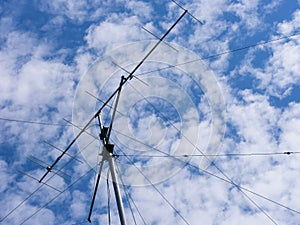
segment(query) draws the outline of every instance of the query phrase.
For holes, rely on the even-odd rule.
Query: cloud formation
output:
[[[119,156],[116,161],[132,198],[131,204],[138,224],[178,224],[216,224],[281,224],[299,224],[299,182],[295,178],[299,176],[299,159],[298,150],[300,129],[299,68],[299,35],[227,54],[220,54],[234,49],[299,33],[299,1],[236,1],[214,0],[210,1],[186,1],[182,3],[193,15],[206,23],[200,24],[187,14],[166,39],[177,51],[162,42],[160,48],[136,74],[143,82],[133,78],[124,88],[113,137]],[[101,103],[84,91],[88,91],[103,100],[119,85],[121,75],[128,75],[120,67],[131,71],[154,41],[138,42],[156,38],[141,29],[142,25],[159,37],[183,12],[174,3],[153,1],[105,1],[91,0],[78,2],[59,1],[5,2],[0,7],[2,14],[0,21],[0,132],[0,188],[2,209],[0,215],[2,224],[85,224],[94,187],[101,145],[86,133],[68,152],[84,163],[65,155],[55,168],[62,170],[64,178],[51,172],[47,184],[40,187],[39,183],[21,172],[39,179],[46,170],[43,166],[54,161],[61,152],[42,141],[46,140],[60,149],[65,148],[79,131],[63,120],[72,120],[72,110],[81,109],[84,113],[74,120],[81,127],[86,120],[85,115],[92,115]],[[92,218],[94,224],[107,223],[107,200],[106,181],[107,167],[104,168]],[[193,145],[211,155],[218,154],[208,168],[199,166],[205,159],[199,151],[189,151]],[[162,153],[152,147],[170,154],[195,154],[191,157],[168,158],[139,156],[145,153],[158,156]],[[119,224],[116,205],[111,198],[112,224]],[[134,223],[129,207],[126,202],[126,215],[130,224]],[[175,167],[182,168],[167,179],[161,179]],[[205,58],[206,67],[196,67],[201,57]],[[99,132],[94,124],[88,131],[97,136]],[[86,71],[94,73],[85,83]],[[121,151],[135,155],[128,160]],[[108,117],[111,109],[107,107],[102,113]],[[137,48],[129,49],[122,47],[129,43]],[[73,99],[80,91],[83,97],[79,99]],[[32,156],[39,158],[38,164],[32,161]],[[163,69],[167,65],[176,65],[175,68]],[[191,79],[192,75],[200,73],[196,80]],[[153,149],[146,146],[136,140],[142,140]],[[136,169],[141,168],[146,178]],[[120,47],[125,51],[121,53],[116,50]],[[191,54],[186,53],[183,47],[190,50]],[[195,64],[186,62],[198,59]],[[152,73],[154,67],[161,70]],[[137,43],[149,43],[144,46]],[[223,128],[226,121],[225,135]],[[121,148],[126,144],[128,149]]]

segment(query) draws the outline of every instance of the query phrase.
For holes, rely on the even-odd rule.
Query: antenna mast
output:
[[[113,186],[115,194],[121,225],[126,225],[126,221],[123,203],[116,173],[116,170],[113,157],[114,157],[113,148],[114,150],[114,145],[109,142],[111,132],[118,104],[123,83],[126,77],[122,76],[118,90],[116,99],[112,115],[112,118],[109,127],[102,127],[101,121],[99,115],[98,120],[99,126],[101,130],[100,135],[100,140],[102,140],[103,144],[102,160],[101,160],[98,174],[96,183],[92,200],[89,213],[88,220],[90,223],[91,221],[91,216],[98,187],[100,180],[103,165],[105,161],[108,161],[109,165],[109,169],[112,177]]]

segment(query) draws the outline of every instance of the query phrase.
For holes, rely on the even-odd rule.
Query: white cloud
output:
[[[282,45],[274,46],[274,51],[273,56],[268,63],[271,65],[267,67],[266,72],[273,75],[272,78],[271,84],[275,90],[270,91],[276,93],[276,89],[283,90],[287,89],[294,84],[300,84],[299,70],[300,72],[300,64],[298,60],[300,56],[299,51],[300,53],[300,49],[297,39],[295,42],[291,41],[288,43]]]
[[[38,35],[17,31],[16,27],[8,28],[15,23],[9,18],[1,18],[0,30],[5,30],[1,37],[5,41],[0,50],[0,62],[1,80],[0,84],[1,116],[11,118],[57,122],[63,117],[70,117],[74,86],[78,80],[78,74],[82,74],[95,58],[95,55],[102,55],[104,51],[133,41],[149,38],[147,33],[139,29],[144,20],[152,18],[152,4],[139,1],[116,2],[122,7],[127,7],[130,12],[117,12],[111,2],[89,1],[78,2],[66,1],[52,1],[41,5],[45,13],[51,12],[51,19],[42,32],[48,32],[52,28],[63,26],[66,18],[79,25],[103,16],[104,20],[91,25],[87,31],[86,37],[87,45],[80,48],[75,57],[76,65],[63,63],[65,53],[54,52],[52,46],[41,40],[37,40]],[[258,94],[252,89],[240,91],[236,86],[234,91],[223,75],[222,86],[226,95],[229,124],[234,128],[236,133],[227,133],[222,142],[222,151],[230,153],[298,151],[299,143],[299,104],[295,102],[280,110],[269,104],[269,95],[283,92],[288,95],[292,86],[299,83],[298,46],[300,41],[296,38],[269,45],[270,56],[263,68],[254,68],[252,63],[257,50],[250,51],[245,60],[235,62],[236,69],[232,74],[254,74],[261,82],[259,88],[265,92]],[[159,189],[187,220],[191,224],[199,224],[199,217],[204,224],[272,224],[270,220],[264,215],[235,188],[222,181],[207,175],[199,175],[197,169],[187,167],[157,185]],[[38,177],[45,171],[28,164],[25,157],[30,153],[53,161],[60,153],[39,142],[44,139],[49,139],[59,147],[64,148],[72,137],[71,127],[65,129],[28,125],[17,123],[6,123],[1,129],[1,140],[5,145],[9,142],[17,146],[9,150],[16,155],[13,162],[3,160],[8,153],[1,153],[0,169],[1,191],[1,204],[6,211],[1,212],[1,217],[25,198],[38,185],[35,181],[11,172],[11,168],[21,167]],[[214,162],[235,182],[295,209],[299,208],[298,200],[300,196],[298,180],[294,178],[299,176],[299,158],[296,154],[286,155],[253,157],[217,157]],[[258,1],[231,3],[220,0],[203,1],[189,5],[188,9],[201,20],[206,20],[206,25],[202,26],[188,37],[176,38],[190,48],[212,54],[226,51],[235,39],[240,40],[238,32],[243,29],[251,33],[264,23],[263,16],[257,8],[263,3]],[[48,207],[29,220],[29,224],[70,224],[69,217],[73,221],[85,221],[94,183],[92,178],[78,186],[74,186]],[[147,222],[161,224],[185,224],[182,220],[149,184],[145,187],[131,187],[132,194]],[[215,103],[216,116],[225,116],[220,112],[222,99],[216,97],[217,87],[212,85],[215,80],[200,80],[204,85],[203,91],[209,96],[207,102],[199,101],[199,106],[205,117],[198,125],[196,113],[186,103],[182,108],[187,107],[186,111],[182,110],[182,120],[187,122],[185,132],[188,137],[193,136],[195,130],[200,129],[199,138],[199,146],[205,148],[210,136],[212,123],[208,103]],[[133,117],[139,120],[136,138],[150,137],[157,141],[162,140],[159,146],[160,150],[175,148],[179,144],[174,131],[167,133],[166,129],[157,114],[146,117]],[[52,198],[56,192],[46,187],[4,221],[5,223],[18,224],[37,209],[41,205]],[[254,195],[250,195],[278,224],[298,224],[299,216]],[[108,220],[105,207],[107,198],[105,188],[102,181],[98,194],[93,219],[101,224]],[[157,81],[154,94],[163,96],[176,106],[183,105],[174,86],[173,96],[166,91],[166,83]],[[165,160],[166,164],[149,170],[147,175],[156,180],[170,171],[174,165],[179,165],[175,160]],[[298,29],[300,12],[296,12],[292,20],[282,22],[278,27],[278,33],[289,34]],[[72,164],[65,169],[73,175],[72,182],[89,169],[88,164]],[[220,74],[229,68],[229,56],[224,56],[209,64]],[[141,175],[133,177],[137,172],[134,166],[123,172],[128,175],[127,180],[133,183],[148,183]],[[102,70],[110,74],[119,68],[108,63],[101,65]],[[228,22],[223,16],[224,12],[235,14],[240,22]],[[67,182],[58,177],[50,183],[60,188],[66,187]],[[121,65],[127,68],[129,61],[125,56],[129,52],[116,58]],[[90,90],[97,95],[96,87],[100,84],[95,81],[94,86],[84,86],[83,90]],[[90,102],[87,95],[80,103],[81,107],[88,108]],[[114,223],[118,223],[116,205],[112,202]],[[194,157],[190,162],[199,167],[202,157]],[[278,3],[274,2],[262,7],[270,12]],[[150,97],[152,91],[140,85],[140,90]],[[178,11],[172,11],[166,21],[168,25]],[[187,26],[187,19],[184,24],[177,27],[177,35]],[[183,57],[170,63],[174,65],[188,59]],[[132,90],[127,86],[126,98],[130,99]],[[212,139],[212,147],[217,145],[221,138]],[[211,166],[208,170],[220,176],[216,169]],[[139,61],[140,51],[132,51]],[[216,120],[215,127],[222,127],[222,122]],[[190,85],[186,79],[179,80],[184,85]],[[150,30],[155,30],[154,23],[149,22]],[[111,84],[119,82],[119,77],[108,84],[115,88]],[[165,50],[160,57],[164,59],[168,57]],[[190,63],[180,69],[193,68]],[[184,146],[190,146],[187,140],[182,140]],[[208,78],[211,74],[206,70],[202,70]],[[141,162],[136,162],[141,168],[145,168]],[[216,136],[222,131],[216,128]],[[152,163],[163,162],[154,159]],[[135,84],[140,82],[136,80],[131,81]],[[229,95],[236,92],[239,96]],[[67,161],[68,157],[64,157],[63,162]],[[129,123],[124,120],[122,124]]]
[[[299,52],[300,52],[299,45],[299,37],[297,36],[278,42],[274,42],[256,50],[251,51],[238,72],[240,75],[247,74],[247,72],[251,76],[255,77],[259,80],[259,84],[258,88],[262,89],[266,89],[269,94],[282,98],[290,94],[290,92],[294,85],[299,85],[300,81],[299,70],[300,72],[300,66],[298,58],[300,57]],[[296,31],[298,26],[298,22],[300,15],[298,11],[294,15],[292,21],[284,21],[278,25],[280,32],[286,32],[280,34],[279,37],[282,37],[284,35],[288,35]],[[253,60],[262,60],[258,58],[260,56],[253,56],[261,49],[267,52],[272,52],[266,62],[264,63],[263,68],[258,68],[253,66]],[[273,39],[279,38],[275,36]]]
[[[112,14],[108,20],[102,22],[96,26],[94,25],[89,28],[87,33],[86,38],[89,48],[93,48],[97,50],[102,50],[109,49],[113,49],[120,46],[134,41],[141,40],[146,36],[146,32],[142,32],[140,28],[140,23],[139,19],[135,16],[129,17],[124,17],[124,15]]]
[[[198,1],[186,6],[187,9],[190,10],[191,14],[197,18],[201,21],[205,20],[205,25],[202,26],[196,22],[195,27],[196,29],[194,35],[190,39],[189,43],[195,44],[199,44],[199,43],[208,41],[212,36],[221,34],[225,30],[227,25],[225,21],[219,19],[228,8],[228,4],[226,0],[214,0],[209,2],[205,1]],[[218,40],[213,40],[216,41]]]
[[[271,141],[272,141],[272,127],[276,126],[279,116],[279,110],[276,109],[269,105],[268,97],[257,94],[253,94],[250,90],[246,90],[241,92],[243,100],[246,104],[241,104],[241,102],[237,102],[239,104],[230,106],[229,110],[228,115],[230,119],[234,125],[238,126],[239,133],[247,143],[257,143],[261,141],[266,144],[259,143],[260,146],[263,146]],[[259,151],[261,149],[256,149]]]
[[[5,46],[0,53],[1,61],[2,59],[1,68],[2,77],[1,88],[1,102],[12,101],[13,105],[22,107],[22,110],[26,109],[34,116],[34,110],[41,112],[43,111],[43,107],[59,105],[61,101],[67,98],[71,99],[73,94],[74,79],[76,78],[73,68],[65,65],[56,58],[47,60],[47,57],[51,54],[53,54],[50,46],[34,38],[32,34],[16,32],[12,32],[8,34]],[[66,112],[64,108],[64,113]],[[25,115],[27,114],[23,111]]]
[[[41,10],[52,13],[58,15],[64,16],[76,22],[80,23],[93,18],[94,17],[99,17],[101,13],[96,10],[92,10],[94,9],[100,7],[101,3],[103,5],[108,2],[110,2],[111,1],[104,2],[97,0],[76,1],[70,0],[65,1],[63,0],[56,0],[52,1],[42,1],[40,7]]]
[[[2,183],[0,190],[1,193],[5,191],[9,186],[12,181],[13,181],[14,177],[10,174],[11,172],[9,170],[8,163],[3,160],[0,160],[0,180],[4,181],[6,181]]]
[[[245,24],[249,30],[249,28],[252,29],[257,28],[257,26],[261,24],[260,19],[258,14],[259,0],[249,1],[248,1],[242,0],[244,1],[239,1],[239,2],[235,4],[231,4],[229,7],[229,9],[233,12],[240,18],[242,23],[246,23]]]
[[[280,149],[284,150],[285,151],[299,151],[300,142],[299,137],[298,139],[300,132],[300,119],[299,115],[300,109],[300,105],[297,103],[290,103],[290,104],[284,111],[280,119],[279,123],[281,131],[280,138]]]
[[[57,15],[59,16],[56,16],[52,19],[46,24],[40,29],[44,31],[63,30],[60,28],[66,23],[65,18],[61,15]]]
[[[298,144],[297,137],[300,131],[296,128],[298,121],[299,104],[293,103],[283,111],[270,106],[267,95],[254,94],[248,90],[241,92],[242,99],[232,104],[228,108],[228,114],[230,123],[235,126],[238,135],[241,139],[237,142],[231,142],[229,137],[224,139],[223,146],[224,150],[230,152],[248,153],[273,152],[296,151]],[[296,163],[299,158],[295,155],[291,157],[287,155],[285,156],[276,155],[272,156],[258,156],[231,158],[216,158],[217,165],[233,178],[234,181],[250,189],[271,199],[293,208],[297,208],[294,198],[299,195],[294,177],[298,175]],[[297,216],[295,213],[291,219],[282,208],[254,196],[250,195],[252,199],[265,209],[268,214],[277,222],[293,224],[297,224]],[[271,222],[261,213],[257,213],[249,215],[238,215],[237,211],[232,215],[229,210],[224,223],[234,224],[238,222],[240,217],[247,223],[252,224],[252,220],[256,218],[260,221]],[[249,203],[249,207],[253,210],[257,210],[254,206],[245,199],[244,202]],[[242,196],[241,192],[235,194]],[[254,215],[260,215],[258,218]],[[229,202],[233,202],[232,198]],[[275,209],[277,213],[273,213]]]
[[[86,206],[86,202],[88,198],[87,197],[85,193],[75,190],[72,194],[72,201],[70,207],[72,216],[74,220],[78,218],[80,218],[84,217],[87,213],[88,212]]]
[[[259,77],[262,81],[262,82],[267,84],[269,86],[262,86],[268,88],[271,94],[278,95],[294,85],[299,85],[300,81],[300,75],[299,77],[300,67],[299,59],[300,49],[299,45],[300,41],[300,38],[296,36],[281,42],[272,44],[271,46],[273,53],[268,62],[263,72],[273,78],[268,82],[264,82],[264,77]],[[299,27],[300,14],[298,10],[293,14],[293,19],[290,21],[285,21],[278,25],[279,29],[278,30],[283,33],[279,36],[286,35],[296,32]]]
[[[282,35],[287,35],[292,34],[299,29],[300,19],[300,10],[296,10],[293,15],[293,19],[290,21],[286,21],[286,20],[281,23],[280,23],[277,25],[279,33],[284,34]]]
[[[76,76],[73,69],[61,62],[60,56],[52,51],[52,47],[41,40],[38,40],[34,34],[29,32],[21,32],[12,27],[14,31],[8,32],[0,52],[1,64],[0,63],[1,73],[0,91],[1,93],[1,117],[23,120],[59,123],[63,117],[70,117],[70,112],[68,109],[72,103],[74,83]],[[61,137],[68,139],[71,135],[70,129],[63,130],[62,127],[48,127],[36,125],[1,121],[6,125],[1,127],[1,140],[2,146],[7,146],[6,152],[1,151],[1,157],[9,156],[13,159],[5,166],[14,171],[17,169],[25,171],[32,176],[39,178],[45,170],[29,161],[26,157],[30,155],[36,156],[44,161],[49,162],[49,157],[57,157],[58,151],[54,150],[50,147],[43,144],[43,140],[47,140],[60,147],[64,145],[65,140],[54,141]],[[4,179],[1,179],[1,187],[8,187],[3,192],[3,206],[6,210],[0,215],[2,217],[26,198],[30,192],[40,185],[37,181],[17,172]],[[37,210],[40,205],[51,199],[56,192],[47,186],[38,192],[30,199],[31,203],[27,203],[23,204],[4,221],[10,224],[17,224]],[[31,219],[31,223],[42,224],[56,224],[54,213],[50,210],[44,209]],[[58,179],[52,179],[49,184],[59,189],[63,188],[65,184],[59,177]],[[28,165],[31,168],[35,166],[35,170],[27,170]],[[33,202],[40,202],[37,204],[30,204]],[[8,143],[12,140],[11,147]]]
[[[153,12],[153,8],[152,8],[151,4],[145,2],[133,0],[130,0],[125,3],[127,8],[131,10],[132,10],[133,13],[139,17],[143,18],[144,16],[147,19],[151,19],[151,16]]]
[[[12,31],[13,27],[13,23],[14,23],[12,18],[10,17],[1,17],[0,22],[0,38],[6,38],[9,32],[10,33]]]

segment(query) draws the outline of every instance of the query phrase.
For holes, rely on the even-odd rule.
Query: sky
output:
[[[172,30],[123,86],[114,120],[110,141],[114,146],[114,158],[128,224],[198,224],[217,225],[260,224],[297,225],[300,220],[300,180],[300,148],[300,2],[296,0],[209,0],[182,0],[175,3],[171,1],[87,0],[80,1],[64,0],[2,0],[0,6],[0,224],[41,224],[45,225],[62,224],[90,224],[87,220],[103,150],[103,146],[99,138],[98,120],[91,120],[97,111],[119,86],[122,76],[127,77],[176,21],[180,18]],[[91,224],[120,224],[107,161],[105,161],[91,219]],[[90,119],[92,122],[41,183],[37,181],[45,174],[47,166],[51,165]],[[116,94],[101,112],[101,124],[108,127],[112,119],[112,107],[116,101]]]

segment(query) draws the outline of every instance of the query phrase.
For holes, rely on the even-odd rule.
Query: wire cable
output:
[[[300,154],[300,152],[291,151],[288,151],[284,152],[271,152],[253,153],[236,153],[218,154],[203,154],[205,155],[199,154],[190,154],[176,155],[171,156],[173,157],[183,158],[196,157],[229,157],[236,156],[240,157],[245,156],[266,156],[281,155],[285,155]],[[157,157],[159,158],[170,157],[170,155],[143,155],[131,154],[127,154],[127,156],[134,157],[153,157],[153,158]],[[119,154],[116,156],[123,156],[125,155]],[[153,149],[153,147],[151,146],[147,146],[149,147]]]
[[[205,155],[202,150],[197,147],[188,137],[183,134],[182,133],[182,137],[188,142],[200,153],[204,156],[204,158],[210,162],[213,167],[214,167],[235,186],[237,187],[239,191],[255,205],[266,217],[270,219],[270,220],[273,224],[277,225],[277,224],[265,211],[253,200],[242,190],[238,188],[238,186],[227,174],[212,161],[206,156]],[[144,95],[129,83],[129,86],[133,88],[152,108],[161,116],[168,121],[169,121],[169,124],[173,127],[179,132],[180,132],[180,130],[160,112]]]
[[[0,223],[6,220],[7,216],[8,217],[21,206],[36,193],[43,187],[45,186],[45,183],[46,183],[52,179],[52,178],[56,176],[55,172],[52,176],[51,176],[37,188],[32,192],[24,199],[15,207],[11,210],[2,218],[1,217]],[[68,165],[73,161],[73,158],[69,158],[71,159],[67,162],[59,169],[57,170],[59,171],[66,167]],[[94,142],[95,140],[91,141],[93,142],[88,143],[88,145],[84,147],[81,151],[81,152],[79,152],[74,156],[76,156],[80,154],[82,151],[86,150],[88,146]]]
[[[285,155],[300,154],[300,152],[298,151],[291,151],[277,152],[273,153],[271,152],[251,153],[236,153],[216,154],[191,154],[175,155],[171,155],[159,149],[145,143],[136,139],[117,130],[112,130],[115,132],[134,141],[143,145],[148,148],[156,151],[163,154],[164,155],[145,155],[125,154],[127,155],[126,156],[135,157],[158,157],[165,158],[163,157],[180,158],[199,157],[223,157],[242,156],[264,156],[281,155]],[[121,154],[114,154],[117,156],[125,156],[126,155]]]
[[[134,220],[134,224],[137,225],[137,224],[134,214],[129,198],[129,194],[126,186],[123,181],[122,175],[116,162],[117,173],[119,174],[119,175],[123,188],[124,188],[125,196],[129,206],[133,220]],[[144,220],[140,213],[139,212],[138,208],[137,210],[138,212],[143,221],[144,221]],[[134,205],[136,206],[135,203]]]
[[[139,209],[134,200],[129,193],[130,192],[126,189],[124,190],[127,190],[128,194],[128,196],[132,202],[136,210],[144,224],[144,225],[148,225],[147,224]]]
[[[141,143],[150,148],[166,155],[166,157],[170,157],[176,160],[178,160],[182,163],[194,168],[202,171],[202,172],[231,184],[231,182],[223,178],[209,172],[184,161],[160,150],[144,143],[118,131],[114,130],[114,131],[131,139],[138,142],[139,143]],[[300,215],[300,211],[298,211],[271,199],[251,190],[244,187],[238,185],[237,187],[246,191],[250,193],[275,204],[292,212],[296,213]],[[2,222],[18,208],[22,205],[38,191],[44,186],[42,185],[30,194],[21,202],[5,216],[1,218],[0,223]],[[287,155],[300,153],[300,152],[284,152],[282,153],[277,153],[280,154],[287,154]],[[18,120],[8,119],[8,121],[24,122]],[[125,156],[125,154],[120,154],[117,156]],[[53,178],[51,177],[45,182],[49,182],[48,181]],[[238,154],[239,155],[249,155],[247,154]],[[35,122],[29,121],[27,122],[31,123]],[[266,155],[268,154],[270,153],[266,153]],[[237,154],[233,154],[233,155],[237,155]],[[42,124],[46,125],[45,123]],[[60,168],[63,169],[64,167]],[[131,155],[126,155],[129,156]]]
[[[188,162],[184,161],[176,156],[166,153],[156,148],[133,138],[129,136],[127,137],[139,143],[143,143],[144,145],[145,146],[150,148],[161,153],[165,154],[165,157],[169,157],[174,159],[180,162],[185,165],[192,167],[193,167],[198,170],[201,170],[202,172],[215,177],[224,181],[228,183],[232,184],[231,182],[227,180],[209,172],[193,165]],[[239,185],[237,187],[246,191],[257,196],[266,200],[295,213],[300,214],[300,212],[284,205],[271,199],[251,190],[246,188]],[[295,153],[300,153],[300,152],[284,152],[281,154],[285,154],[289,155]],[[136,155],[121,154],[117,154],[117,156],[134,156]],[[122,135],[127,136],[127,135],[121,133],[121,132],[117,132]],[[204,155],[200,155],[198,156],[202,156]]]
[[[68,124],[61,124],[53,123],[45,122],[33,121],[25,120],[13,119],[0,117],[0,120],[12,122],[26,123],[31,124],[43,125],[50,126],[72,126]]]
[[[255,47],[264,45],[270,43],[280,41],[286,39],[287,39],[298,36],[300,35],[300,31],[299,33],[295,33],[290,35],[282,36],[278,38],[272,39],[268,41],[265,41],[253,44],[238,48],[222,52],[216,54],[210,55],[193,60],[188,61],[180,63],[174,65],[170,65],[163,67],[162,68],[148,71],[137,74],[134,76],[139,76],[152,73],[157,72],[168,69],[172,68],[176,68],[176,67],[204,60],[218,57],[220,56],[229,54],[240,51]]]
[[[19,225],[21,225],[28,221],[30,219],[44,208],[47,206],[56,199],[62,194],[69,189],[80,180],[93,170],[96,168],[94,167],[91,168],[85,173],[77,179],[66,188],[60,193],[58,194],[50,200],[47,203],[40,207],[32,214],[20,223]]]
[[[298,211],[287,206],[283,205],[283,204],[273,200],[249,189],[239,185],[236,185],[238,188],[248,192],[256,196],[266,200],[272,203],[288,210],[292,212],[296,213],[300,215],[300,211]],[[231,181],[228,180],[210,172],[194,165],[193,164],[184,162],[187,165],[196,169],[196,171],[201,171],[206,174],[216,178],[225,182],[229,184],[233,185]],[[181,161],[180,159],[174,158],[176,159]]]
[[[258,156],[279,155],[283,155],[300,154],[300,151],[285,151],[283,152],[277,152],[271,153],[273,152],[252,153],[237,153],[217,154],[204,154],[206,155],[199,154],[179,155],[173,156],[176,157],[205,157],[203,156],[212,157],[218,157],[239,156]],[[59,124],[42,122],[38,122],[26,120],[21,120],[5,118],[0,118],[0,120],[3,120],[13,122],[36,124],[52,126],[73,126],[81,130],[83,129],[81,127],[80,129],[77,125],[71,124]],[[117,130],[113,129],[113,131],[131,139],[148,147],[153,149],[153,147],[144,143]],[[127,154],[127,156],[142,157],[169,157],[169,155],[133,155]],[[50,145],[60,151],[62,151],[62,150],[45,141],[44,142],[49,145]],[[67,155],[74,158],[74,156],[70,155],[67,152],[66,155]],[[164,153],[163,151],[156,149],[154,150]],[[117,112],[119,113],[123,115],[125,115],[124,114],[118,111]],[[86,131],[84,132],[90,135],[92,135]],[[120,154],[117,156],[125,156]],[[97,137],[91,136],[95,139]],[[79,160],[77,159],[75,158],[75,160]]]
[[[201,171],[206,174],[210,176],[214,177],[223,181],[229,184],[233,185],[231,181],[228,180],[210,172],[194,165],[188,162],[184,161],[180,158],[178,158],[174,156],[167,153],[163,153],[168,157],[172,158],[185,165],[193,168],[197,170],[195,171]],[[237,186],[238,188],[248,192],[256,196],[268,201],[272,203],[288,210],[292,212],[296,213],[300,215],[300,211],[298,211],[287,206],[283,204],[273,200],[260,194],[242,186],[238,185]],[[124,154],[120,155],[123,156],[128,157],[128,155]],[[158,150],[157,148],[151,147],[154,150]],[[146,144],[144,145],[149,147],[149,145]],[[159,152],[163,152],[161,151],[159,150]],[[119,157],[119,154],[118,155]]]
[[[144,177],[151,185],[161,196],[174,210],[176,214],[177,214],[183,219],[186,224],[189,224],[179,212],[165,197],[157,188],[144,174],[134,163],[132,160],[127,157],[127,159]],[[264,210],[252,199],[244,192],[240,189],[238,185],[234,183],[230,180],[228,182],[235,186],[239,191],[243,193],[245,197],[261,211],[273,224],[278,225],[271,216],[266,213],[265,210]],[[123,154],[125,153],[121,150],[123,153]],[[126,158],[126,155],[125,156]]]
[[[183,221],[185,224],[189,225],[188,221],[187,221],[175,207],[162,193],[151,181],[136,165],[129,157],[126,157],[126,155],[119,147],[119,149],[125,156],[130,164],[134,166],[138,171],[147,181],[154,189],[162,198],[174,211]]]

